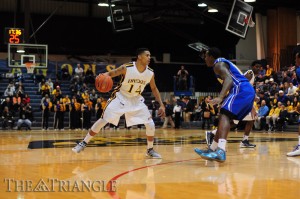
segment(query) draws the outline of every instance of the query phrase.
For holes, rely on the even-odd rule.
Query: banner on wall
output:
[[[77,66],[77,64],[73,64],[64,62],[53,62],[49,61],[48,66],[48,68],[42,69],[36,69],[35,72],[37,74],[43,74],[45,77],[51,74],[55,74],[57,73],[59,74],[62,68],[66,67],[71,75],[72,75]],[[118,67],[120,65],[110,65],[112,64],[107,65],[103,64],[87,63],[80,63],[80,66],[84,69],[85,73],[89,68],[92,68],[92,71],[96,74],[103,73],[109,71]],[[27,73],[27,71],[25,67],[21,67],[17,68],[8,67],[7,60],[0,60],[0,74],[7,73],[15,74],[20,73]]]

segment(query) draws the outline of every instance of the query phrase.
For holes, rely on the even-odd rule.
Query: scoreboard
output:
[[[4,37],[5,35],[4,43],[6,44],[10,43],[11,44],[16,44],[23,43],[24,39],[24,29],[20,28],[12,28],[6,27],[5,30]]]

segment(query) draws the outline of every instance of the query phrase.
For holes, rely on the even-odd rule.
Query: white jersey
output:
[[[133,97],[140,96],[144,89],[147,84],[149,84],[154,74],[153,70],[147,66],[144,72],[139,72],[134,61],[133,63],[126,64],[126,74],[120,85],[116,88],[122,95],[130,98]]]

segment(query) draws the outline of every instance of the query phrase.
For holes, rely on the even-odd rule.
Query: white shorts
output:
[[[255,120],[252,116],[250,111],[243,119],[242,121],[251,121]],[[234,123],[237,124],[239,123],[239,120],[234,120]]]
[[[103,119],[110,123],[115,124],[113,125],[118,125],[120,117],[125,113],[126,125],[129,126],[140,124],[145,124],[149,123],[153,121],[150,112],[148,108],[145,104],[144,102],[144,98],[141,96],[134,97],[130,98],[123,96],[121,93],[117,92],[115,98],[110,98],[107,103],[107,105],[102,116]]]

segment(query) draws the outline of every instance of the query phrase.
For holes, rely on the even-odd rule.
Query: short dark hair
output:
[[[209,55],[215,58],[216,59],[220,57],[221,57],[221,52],[218,48],[214,47],[210,48],[208,50],[208,55]]]
[[[149,49],[147,48],[138,48],[136,51],[136,57],[138,57],[138,55],[139,55],[145,52],[145,51],[149,51]]]

